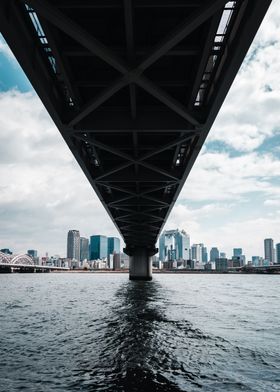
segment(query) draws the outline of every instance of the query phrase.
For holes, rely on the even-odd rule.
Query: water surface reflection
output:
[[[159,290],[160,286],[158,282],[130,282],[122,285],[116,294],[114,308],[104,334],[104,339],[100,344],[100,349],[97,364],[95,356],[93,364],[90,358],[87,362],[79,362],[79,370],[75,376],[82,375],[83,382],[77,377],[75,384],[78,390],[94,391],[98,390],[115,391],[181,391],[180,387],[170,378],[170,372],[174,372],[174,376],[178,377],[178,372],[185,372],[181,365],[172,354],[173,347],[170,341],[170,331],[161,325],[169,322],[165,317],[164,306],[164,298],[161,298]],[[192,374],[188,374],[189,381],[194,378]],[[94,366],[90,369],[90,363]]]

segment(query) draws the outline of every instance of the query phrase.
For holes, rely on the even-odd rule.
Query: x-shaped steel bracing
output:
[[[40,14],[51,23],[85,47],[94,54],[121,73],[120,77],[107,87],[96,97],[82,108],[80,112],[71,119],[68,124],[70,128],[76,125],[89,114],[96,109],[118,91],[127,85],[136,84],[163,103],[190,123],[196,126],[200,126],[200,121],[181,103],[167,93],[153,82],[143,75],[142,73],[198,27],[226,4],[228,0],[214,0],[200,7],[179,26],[172,31],[154,48],[150,54],[135,67],[131,67],[127,62],[120,58],[111,50],[89,34],[80,26],[62,13],[56,8],[43,0],[28,0],[27,3],[35,9]],[[132,14],[128,4],[126,7],[127,13],[126,20],[129,25]],[[133,43],[129,42],[130,52]]]

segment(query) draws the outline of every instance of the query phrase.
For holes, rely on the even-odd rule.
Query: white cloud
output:
[[[276,207],[280,206],[280,199],[269,199],[264,201],[264,205],[270,207]]]
[[[38,248],[41,253],[47,250],[52,253],[65,254],[66,240],[67,231],[72,228],[81,229],[81,234],[87,236],[98,233],[118,235],[114,226],[68,148],[37,96],[32,93],[21,93],[17,91],[0,92],[0,184],[0,219],[1,223],[0,236],[0,247],[10,247],[17,251],[25,251],[29,248]]]
[[[166,225],[165,229],[177,228],[186,230],[190,235],[191,239],[191,243],[203,243],[208,247],[208,251],[214,246],[218,247],[220,251],[225,251],[228,257],[231,257],[233,247],[241,247],[246,255],[248,260],[254,255],[264,256],[263,244],[264,238],[274,238],[276,242],[280,242],[279,228],[280,226],[280,215],[275,213],[263,215],[252,218],[245,216],[235,218],[234,213],[237,209],[232,209],[232,205],[220,205],[215,203],[204,206],[201,208],[191,208],[181,204],[177,204],[172,211],[169,219]],[[203,224],[207,216],[212,218],[212,223]],[[225,220],[221,217],[226,214]]]
[[[205,150],[198,158],[178,199],[185,199],[190,201],[225,200],[230,200],[235,201],[240,200],[253,192],[257,192],[264,195],[280,195],[280,187],[273,183],[275,179],[280,177],[280,161],[275,158],[270,154],[263,154],[251,153],[236,157],[231,157],[226,153],[210,153]]]
[[[221,111],[216,120],[208,137],[208,141],[221,141],[238,151],[245,152],[250,152],[261,146],[265,139],[276,134],[280,135],[280,88],[279,69],[280,47],[280,1],[278,0],[273,2],[240,71],[235,80]]]

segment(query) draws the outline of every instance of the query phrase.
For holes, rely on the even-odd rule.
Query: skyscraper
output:
[[[108,252],[108,239],[106,236],[100,235],[94,235],[90,237],[90,259],[93,260],[102,259],[107,258]]]
[[[116,237],[108,237],[108,257],[110,254],[119,253],[120,253],[120,239]]]
[[[242,255],[242,248],[233,248],[233,255],[234,257],[238,257]]]
[[[192,260],[198,261],[199,262],[203,262],[203,251],[204,245],[200,243],[201,244],[193,244],[191,248],[191,256]]]
[[[255,266],[260,266],[260,256],[252,256],[252,265]]]
[[[217,259],[219,258],[219,251],[217,247],[212,247],[210,251],[210,261],[213,262]]]
[[[280,243],[277,243],[276,246],[276,263],[279,264],[280,264]]]
[[[7,254],[12,255],[12,251],[9,250],[11,249],[5,248],[1,249],[0,250],[1,252]]]
[[[81,261],[90,259],[89,258],[89,239],[84,237],[80,237],[80,259]]]
[[[165,261],[175,260],[182,259],[186,260],[189,259],[190,247],[190,238],[188,234],[184,230],[180,231],[177,229],[175,230],[168,230],[164,231],[160,237],[159,242],[159,258],[162,262]]]
[[[274,261],[274,250],[273,239],[269,238],[264,240],[264,256],[265,260],[267,260],[271,263],[275,262]]]
[[[80,260],[80,234],[78,230],[70,230],[68,231],[67,244],[67,258],[74,259],[78,261]]]
[[[37,257],[37,253],[38,254],[37,250],[31,249],[29,250],[27,250],[27,254],[31,257],[33,258]]]
[[[208,261],[208,256],[207,247],[203,246],[202,249],[202,261],[203,263],[207,263]]]

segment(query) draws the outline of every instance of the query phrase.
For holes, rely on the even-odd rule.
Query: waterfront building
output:
[[[193,244],[191,248],[191,256],[192,260],[196,261],[200,263],[204,262],[203,261],[203,248],[205,248],[203,244],[199,243],[201,244]]]
[[[233,256],[232,259],[232,266],[235,267],[241,267],[243,265],[242,262],[241,257],[239,256]]]
[[[113,269],[115,270],[119,270],[121,267],[121,257],[120,253],[114,253],[113,256]]]
[[[274,261],[274,249],[273,240],[274,239],[268,238],[264,240],[264,259],[269,261],[272,264]]]
[[[203,246],[202,249],[202,261],[203,263],[207,263],[208,261],[208,256],[207,247]]]
[[[240,262],[241,266],[247,265],[246,264],[246,256],[245,255],[241,255],[240,258]]]
[[[89,258],[89,239],[84,237],[80,237],[80,259],[81,261],[90,259]]]
[[[110,254],[119,253],[120,253],[120,239],[116,237],[108,237],[108,257]]]
[[[111,269],[113,269],[113,254],[109,254],[107,260],[108,264],[108,268]]]
[[[260,258],[260,256],[252,256],[252,265],[256,267],[261,265]]]
[[[202,262],[198,261],[194,261],[194,269],[197,270],[202,270],[206,269],[203,267],[205,266]]]
[[[280,243],[277,243],[276,246],[276,263],[279,264],[280,264]]]
[[[123,252],[120,253],[121,262],[120,260],[121,264],[121,267],[125,269],[128,269],[129,267],[129,256]]]
[[[11,249],[5,248],[4,248],[0,250],[1,252],[9,255],[12,255],[12,251],[9,250]]]
[[[67,258],[72,259],[79,261],[80,259],[80,234],[78,230],[70,230],[68,231],[67,244]]]
[[[31,249],[29,250],[27,250],[27,254],[31,257],[33,258],[37,258],[38,256],[38,254],[37,250]]]
[[[215,265],[216,263],[216,270],[220,272],[224,272],[228,270],[228,260],[225,258],[216,258]]]
[[[195,261],[190,259],[186,261],[185,264],[185,268],[188,269],[194,269]]]
[[[210,262],[208,262],[204,264],[204,269],[207,270],[212,270],[212,263]]]
[[[108,252],[108,239],[106,236],[100,235],[94,235],[90,237],[90,259],[92,260],[103,259],[107,258]]]
[[[217,247],[212,247],[210,251],[210,260],[211,262],[215,262],[217,258],[218,259],[219,257],[219,251]]]
[[[190,249],[190,238],[188,234],[183,230],[181,231],[177,229],[175,230],[168,230],[164,231],[160,237],[159,242],[159,258],[162,262],[169,261],[173,261],[181,259],[185,260],[189,259]]]
[[[242,248],[233,248],[233,255],[234,257],[238,257],[242,255]]]

